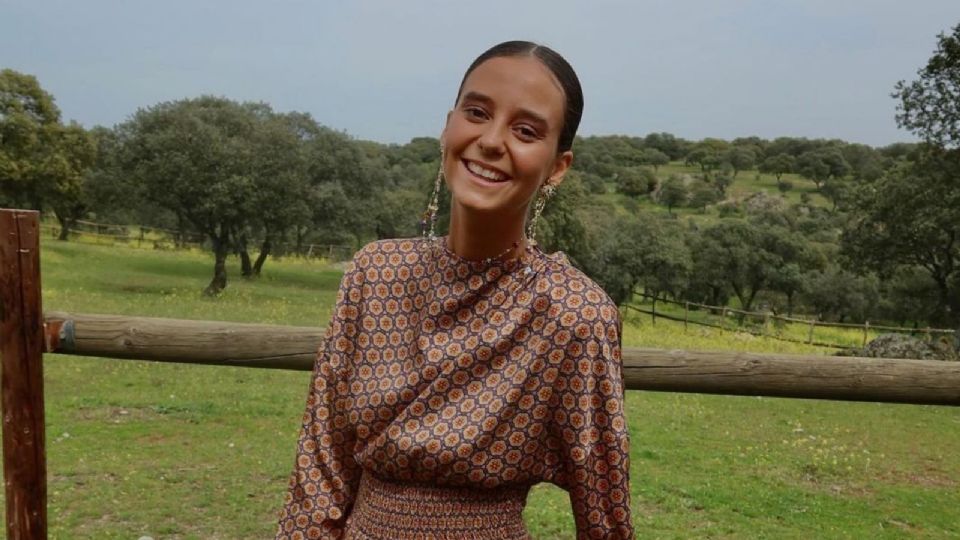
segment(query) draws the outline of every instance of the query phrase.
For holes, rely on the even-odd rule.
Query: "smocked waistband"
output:
[[[460,540],[530,540],[522,517],[529,486],[513,486],[488,489],[469,487],[448,487],[381,479],[365,470],[362,475],[356,500],[346,522],[345,538],[349,540],[378,540],[382,539],[401,540],[453,539]]]

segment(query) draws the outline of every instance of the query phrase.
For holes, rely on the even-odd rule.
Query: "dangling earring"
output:
[[[441,144],[440,150],[441,158],[431,198],[425,211],[422,216],[420,223],[421,229],[421,236],[427,238],[431,241],[435,240],[435,224],[437,220],[438,202],[439,193],[443,179],[443,173],[444,149]]]
[[[532,246],[537,245],[536,236],[536,226],[540,215],[547,201],[553,194],[555,190],[555,186],[547,181],[545,183],[538,193],[538,197],[534,205],[534,213],[528,225],[527,232],[528,244]]]

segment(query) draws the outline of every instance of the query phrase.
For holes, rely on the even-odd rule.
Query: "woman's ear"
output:
[[[441,150],[446,146],[444,142],[446,129],[447,124],[449,124],[450,118],[453,112],[452,108],[446,115],[444,127],[441,131],[439,138],[439,142]]]
[[[573,154],[571,150],[568,150],[557,155],[553,169],[546,182],[556,187],[562,182],[573,161]]]

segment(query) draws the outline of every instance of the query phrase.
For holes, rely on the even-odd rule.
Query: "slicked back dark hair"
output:
[[[478,56],[468,68],[463,77],[458,90],[457,101],[459,101],[465,81],[471,72],[482,63],[490,59],[500,57],[533,56],[549,69],[563,89],[565,101],[565,108],[563,124],[558,143],[558,153],[569,150],[572,146],[573,141],[581,119],[583,108],[583,92],[578,78],[572,67],[559,53],[548,47],[527,41],[514,40],[497,44]]]

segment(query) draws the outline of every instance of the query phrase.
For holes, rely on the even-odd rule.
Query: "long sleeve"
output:
[[[565,378],[566,386],[561,393],[561,412],[554,417],[563,421],[554,427],[560,436],[565,482],[575,520],[578,540],[603,538],[609,540],[634,538],[630,507],[629,474],[629,437],[624,409],[624,391],[621,366],[621,337],[622,325],[617,308],[612,302],[600,302],[595,320],[583,320],[574,325],[573,334],[578,337],[566,348],[573,362],[571,374]]]
[[[348,421],[347,410],[349,403],[349,378],[352,370],[362,293],[363,277],[355,255],[348,265],[338,290],[335,308],[326,331],[324,344],[318,350],[297,445],[295,464],[279,518],[276,539],[290,540],[340,538],[358,489],[361,471],[353,455],[356,434]]]

